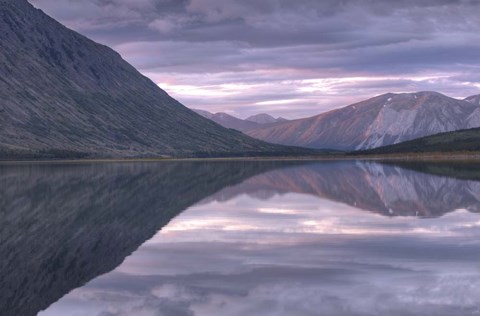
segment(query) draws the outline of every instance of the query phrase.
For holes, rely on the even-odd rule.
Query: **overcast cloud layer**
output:
[[[224,111],[242,117],[261,112],[265,112],[290,118],[309,116],[386,92],[410,92],[424,90],[434,90],[459,98],[480,93],[480,14],[480,1],[470,0],[294,0],[83,0],[29,0],[35,5],[69,27],[117,50],[127,60],[187,106],[212,111]]]

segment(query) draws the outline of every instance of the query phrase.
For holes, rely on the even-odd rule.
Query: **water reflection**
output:
[[[33,315],[77,287],[40,315],[382,315],[476,315],[479,311],[480,222],[478,215],[480,188],[475,180],[453,179],[450,167],[448,176],[442,173],[434,175],[389,165],[353,162],[294,163],[290,162],[219,162],[215,163],[182,163],[1,167],[1,195],[2,225],[0,251],[2,256],[1,277],[4,283],[0,315]],[[80,286],[117,266],[113,271]]]
[[[480,182],[473,180],[462,181],[453,177],[458,173],[462,173],[466,168],[471,174],[480,169],[478,165],[449,164],[449,169],[445,169],[445,164],[441,164],[441,168],[434,168],[435,164],[416,163],[405,165],[413,168],[408,169],[395,165],[361,162],[326,162],[272,171],[253,177],[238,185],[225,189],[206,200],[224,201],[242,194],[248,194],[253,197],[264,199],[288,193],[299,193],[312,195],[322,198],[344,203],[354,207],[388,216],[413,216],[430,217],[439,216],[457,209],[466,209],[472,212],[480,212]],[[413,167],[423,171],[437,171],[437,174],[428,174],[416,171]],[[440,170],[448,170],[447,174],[441,174]]]
[[[44,309],[70,291],[97,276],[115,268],[130,254],[184,209],[224,187],[237,183],[251,176],[273,168],[279,163],[213,163],[105,164],[25,165],[0,165],[0,277],[2,289],[0,297],[0,315],[36,315],[39,310]]]

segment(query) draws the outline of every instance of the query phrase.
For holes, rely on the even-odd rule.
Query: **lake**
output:
[[[145,315],[362,315],[480,315],[480,165],[463,163],[382,163],[355,161],[246,161],[42,164],[0,164],[0,277],[2,288],[0,299],[0,315],[82,316]]]

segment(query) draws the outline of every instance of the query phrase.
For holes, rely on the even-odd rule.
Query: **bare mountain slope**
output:
[[[261,128],[247,132],[250,136],[274,143],[303,146],[313,148],[325,148],[343,150],[368,149],[393,144],[443,132],[480,127],[480,107],[472,103],[451,98],[435,92],[421,92],[417,93],[391,94],[380,95],[371,99],[309,118],[291,121]]]
[[[270,155],[298,153],[298,149],[284,148],[253,139],[235,131],[226,129],[198,115],[175,100],[123,60],[119,54],[107,47],[96,43],[79,34],[68,29],[31,5],[25,0],[0,0],[0,156],[47,157],[82,156],[105,157],[231,155]]]
[[[358,151],[351,153],[353,156],[360,155],[366,155],[371,154],[375,155],[392,154],[434,153],[438,154],[447,153],[461,153],[465,154],[472,153],[476,153],[480,151],[480,128],[472,128],[474,129],[460,130],[432,135],[404,142],[363,151]]]
[[[475,95],[465,98],[464,100],[473,104],[480,105],[480,93],[479,95]]]

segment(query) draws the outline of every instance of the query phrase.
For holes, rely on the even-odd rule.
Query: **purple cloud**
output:
[[[69,0],[31,0],[33,4],[68,26],[119,51],[122,56],[187,106],[214,111],[224,111],[244,117],[261,111],[292,118],[312,115],[382,93],[422,90],[436,90],[455,97],[463,97],[480,92],[480,79],[476,74],[480,55],[478,3],[473,1],[450,0],[396,1],[365,0],[325,1],[304,0],[294,1],[269,0],[263,1],[243,0],[89,0],[80,2]]]

